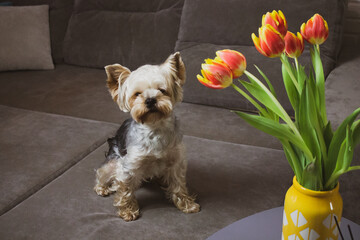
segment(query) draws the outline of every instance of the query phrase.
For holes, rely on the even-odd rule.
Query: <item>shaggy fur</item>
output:
[[[122,111],[129,112],[132,118],[125,121],[120,128],[114,138],[108,139],[109,148],[105,162],[96,172],[96,184],[94,189],[99,196],[106,196],[115,192],[114,205],[118,210],[118,215],[126,221],[131,221],[137,219],[140,213],[138,204],[134,194],[144,180],[155,178],[160,179],[168,196],[173,202],[177,208],[186,213],[192,213],[200,211],[200,206],[195,202],[195,198],[189,195],[186,185],[186,173],[187,165],[184,148],[178,122],[173,113],[173,106],[182,100],[182,87],[185,82],[185,68],[179,53],[172,54],[162,65],[145,65],[132,72],[128,69],[118,64],[105,67],[108,78],[107,83],[111,96]]]

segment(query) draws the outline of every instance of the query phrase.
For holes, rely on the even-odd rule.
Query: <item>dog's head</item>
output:
[[[119,64],[110,65],[105,67],[107,75],[107,86],[112,97],[122,111],[129,112],[134,120],[140,123],[154,123],[159,120],[170,116],[176,102],[181,102],[183,94],[182,87],[185,82],[185,66],[178,52],[169,56],[167,60],[162,65],[145,65],[132,72],[128,68],[124,67]]]

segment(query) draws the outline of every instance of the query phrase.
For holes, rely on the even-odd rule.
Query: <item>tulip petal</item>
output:
[[[292,58],[296,58],[300,56],[302,53],[304,49],[303,39],[300,33],[298,31],[297,36],[291,32],[289,31],[288,31],[285,37],[285,51],[287,55],[288,56]]]
[[[253,32],[251,36],[253,41],[253,42],[257,50],[263,55],[267,57],[269,56],[264,52],[260,46],[260,40]]]
[[[221,89],[224,88],[220,85],[215,85],[210,81],[207,79],[203,77],[199,74],[197,76],[198,81],[205,86],[213,89]]]
[[[225,50],[218,51],[216,52],[217,58],[216,56],[215,60],[219,60],[224,63],[229,67],[232,72],[233,76],[233,78],[237,78],[241,76],[245,70],[246,68],[246,60],[244,56],[239,52],[234,50],[224,49]]]
[[[268,48],[269,49],[268,53],[269,57],[277,57],[281,55],[285,48],[285,45],[284,40],[281,34],[274,28],[270,25],[266,25],[264,28],[260,37],[260,44],[262,48],[266,53]]]
[[[306,23],[303,23],[300,29],[302,35],[305,40],[312,44],[316,44],[319,45],[321,44],[327,39],[329,31],[327,23],[322,17],[321,15],[317,14],[314,15],[314,16],[309,19]]]
[[[279,10],[278,12],[274,10],[270,13],[270,11],[263,15],[262,20],[262,26],[264,26],[268,24],[275,28],[283,37],[286,35],[287,29],[287,22],[283,13]]]

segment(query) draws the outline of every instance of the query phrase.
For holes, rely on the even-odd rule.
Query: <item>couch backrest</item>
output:
[[[323,46],[323,52],[335,62],[340,50],[342,37],[344,12],[346,5],[346,0],[302,0],[300,1],[288,0],[193,0],[185,0],[184,8],[179,35],[179,42],[187,42],[210,43],[222,45],[253,45],[251,38],[251,33],[256,33],[261,24],[261,19],[263,14],[269,11],[280,9],[285,15],[289,26],[289,30],[295,33],[300,31],[300,26],[316,13],[321,14],[327,21],[330,29],[329,38]]]
[[[300,26],[316,13],[320,14],[327,20],[329,27],[329,36],[327,40],[320,48],[326,76],[334,68],[341,48],[344,12],[346,5],[346,0],[303,0],[299,1],[287,0],[185,0],[183,9],[176,50],[181,52],[187,71],[187,83],[184,90],[184,101],[193,103],[206,104],[234,109],[255,110],[251,104],[230,88],[218,91],[207,89],[197,81],[196,76],[200,71],[204,58],[214,58],[216,50],[230,48],[242,52],[247,59],[249,71],[260,77],[253,65],[258,65],[268,76],[275,88],[280,101],[287,111],[291,112],[291,106],[286,93],[282,79],[280,60],[276,59],[270,59],[263,56],[256,50],[251,38],[252,33],[258,34],[258,29],[261,25],[262,15],[273,10],[282,10],[286,17],[290,31],[295,33],[300,31]],[[304,65],[309,65],[310,61],[308,45],[299,61]]]
[[[67,31],[64,44],[64,54],[66,63],[90,67],[95,67],[102,68],[106,65],[115,63],[119,63],[131,69],[135,69],[141,65],[149,63],[154,64],[162,62],[174,51],[175,43],[177,39],[183,3],[183,0],[150,0],[146,1],[142,0],[104,0],[100,1],[96,0],[76,0],[73,14],[72,14]]]

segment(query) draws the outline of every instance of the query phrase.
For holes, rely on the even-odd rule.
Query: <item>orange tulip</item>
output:
[[[231,71],[225,63],[210,59],[206,59],[204,64],[202,64],[202,71],[201,69],[202,77],[199,73],[197,76],[198,81],[207,87],[215,89],[222,89],[227,87],[231,85],[233,80]]]
[[[263,55],[271,58],[278,57],[284,52],[285,46],[285,42],[283,36],[273,27],[269,24],[266,25],[259,28],[259,37],[257,37],[253,32],[252,35],[252,39],[257,50]]]
[[[305,40],[314,45],[319,45],[321,44],[327,39],[329,31],[327,22],[323,19],[321,15],[317,14],[314,15],[314,16],[305,23],[302,24],[300,29],[301,33],[301,34]]]
[[[269,24],[274,28],[284,37],[285,37],[288,28],[286,19],[285,18],[284,14],[279,10],[277,13],[274,9],[271,13],[269,12],[263,15],[262,21],[262,25],[264,26],[268,24]]]
[[[225,50],[218,51],[216,52],[217,58],[216,56],[215,60],[220,61],[226,64],[232,72],[233,78],[237,78],[241,76],[244,72],[246,68],[246,60],[244,56],[239,52],[234,50],[225,49]]]
[[[304,50],[304,41],[302,36],[298,31],[297,36],[291,32],[289,31],[288,31],[284,39],[285,41],[285,51],[287,55],[288,56],[292,58],[296,58],[300,56]]]

